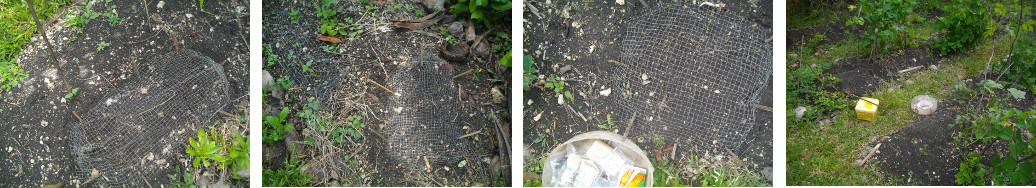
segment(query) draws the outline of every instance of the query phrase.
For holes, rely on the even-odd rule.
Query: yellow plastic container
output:
[[[874,121],[876,118],[879,105],[880,101],[876,99],[864,97],[860,97],[862,98],[857,102],[855,109],[858,118],[863,120]]]

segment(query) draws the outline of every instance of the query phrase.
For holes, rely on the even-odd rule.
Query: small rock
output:
[[[913,84],[914,82],[910,79],[907,80],[903,83],[909,84]]]
[[[605,96],[605,97],[609,96],[611,92],[611,88],[610,88],[600,91],[600,95]]]
[[[158,2],[158,3],[156,7],[159,9],[162,9],[163,8],[165,3],[163,2],[165,1],[162,1]]]
[[[155,163],[159,166],[164,166],[166,163],[166,159],[158,159],[160,160],[155,160]]]
[[[762,171],[762,173],[766,178],[768,181],[773,182],[773,178],[772,176],[773,172],[772,167],[765,167]]]
[[[188,13],[189,14],[184,15],[189,19],[193,17],[193,15]]]
[[[269,86],[273,84],[274,83],[274,79],[270,73],[268,71],[264,70],[262,72],[262,80],[263,86]]]
[[[807,109],[804,107],[799,106],[794,110],[795,114],[795,119],[797,120],[801,120],[803,118],[804,114]]]
[[[564,99],[563,95],[557,95],[558,99],[558,104],[560,105],[564,105],[565,102]]]
[[[41,126],[44,127],[48,126],[49,122],[48,122],[45,120],[41,120]]]
[[[929,69],[933,70],[937,70],[938,68],[938,66],[936,65],[931,65],[930,64]]]
[[[464,31],[464,27],[463,23],[459,22],[453,22],[453,23],[449,25],[449,33],[454,36],[457,37],[465,37],[463,36],[465,29]]]
[[[559,72],[562,74],[564,74],[572,70],[572,66],[571,65],[567,65],[565,66],[560,68]]]
[[[497,87],[493,87],[491,90],[491,94],[493,98],[493,102],[499,104],[504,103],[504,102],[506,98],[502,93]]]
[[[616,4],[620,5],[624,5],[625,1],[623,0],[616,0]]]
[[[445,0],[424,0],[425,6],[430,9],[435,10],[435,9],[440,10],[446,10],[444,7]]]

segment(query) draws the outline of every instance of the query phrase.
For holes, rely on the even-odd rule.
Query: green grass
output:
[[[21,66],[16,60],[16,56],[37,32],[37,28],[32,16],[29,11],[27,4],[20,1],[0,1],[0,34],[0,76],[3,76],[0,80],[0,90],[9,90],[27,76]],[[41,21],[52,17],[55,11],[63,7],[71,2],[70,0],[33,0],[34,6],[38,17]]]
[[[909,102],[914,96],[924,94],[939,98],[949,98],[949,91],[943,91],[942,86],[952,86],[961,79],[975,76],[986,66],[992,47],[995,51],[994,57],[1004,57],[1010,42],[1008,39],[996,39],[982,44],[961,55],[947,58],[937,70],[928,71],[907,75],[899,79],[911,79],[915,83],[898,87],[891,92],[887,89],[898,84],[884,83],[875,91],[861,96],[877,98],[882,104],[877,121],[871,122],[858,120],[850,109],[842,109],[842,113],[835,117],[833,123],[822,130],[818,128],[815,121],[796,122],[793,118],[788,118],[787,175],[789,185],[877,185],[904,184],[901,180],[883,176],[880,169],[872,164],[861,167],[851,165],[863,149],[860,145],[869,145],[869,137],[887,135],[908,125],[917,118],[909,108]],[[831,65],[835,58],[861,55],[868,52],[860,52],[862,45],[858,42],[831,46],[828,54],[817,56],[810,54],[800,54],[803,60],[802,68],[806,68],[811,64]],[[933,31],[921,29],[921,33],[929,33]],[[842,101],[850,104],[855,100]],[[789,108],[794,108],[793,104],[789,104]]]
[[[850,13],[847,5],[845,6],[836,5],[831,8],[819,8],[807,13],[792,14],[787,16],[787,24],[788,30],[793,30],[811,26],[822,25],[826,25],[832,22],[844,24],[846,19],[848,19],[850,15],[854,15],[855,12]],[[799,9],[807,9],[810,7],[795,7]]]

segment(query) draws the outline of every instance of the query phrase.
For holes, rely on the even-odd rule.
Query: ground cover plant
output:
[[[263,35],[264,105],[264,149],[263,163],[263,186],[509,186],[509,174],[496,172],[509,172],[507,146],[509,134],[498,130],[507,130],[509,115],[506,110],[510,70],[509,49],[511,45],[507,9],[494,10],[491,6],[500,2],[478,1],[464,1],[463,5],[476,5],[464,12],[451,13],[448,7],[456,6],[458,2],[375,1],[371,0],[349,1],[324,0],[314,2],[264,1],[263,25],[268,31]],[[393,152],[400,145],[391,137],[402,130],[393,130],[394,114],[420,106],[394,109],[390,106],[397,96],[418,95],[398,89],[407,82],[393,81],[408,65],[422,61],[427,54],[448,60],[443,66],[433,69],[454,71],[447,79],[457,88],[441,98],[461,104],[450,115],[459,129],[441,134],[460,138],[478,154],[459,157],[445,165],[436,164],[434,156],[429,156],[430,164],[417,169],[405,167]],[[319,33],[318,37],[295,35],[290,33]],[[462,53],[442,55],[460,48]],[[411,139],[419,139],[421,133],[415,132]],[[473,18],[471,10],[478,12]],[[436,143],[423,143],[431,147]]]
[[[0,12],[0,91],[8,91],[14,87],[28,76],[26,72],[15,58],[36,34],[38,29],[34,18],[38,18],[41,21],[46,21],[53,18],[54,14],[68,5],[72,1],[64,0],[53,1],[39,0],[33,0],[34,9],[36,13],[35,17],[32,16],[28,8],[28,3],[21,1],[8,1],[0,2],[0,6],[4,11]]]
[[[1025,63],[1023,46],[1019,42],[1032,34],[1022,32],[1024,22],[1033,18],[1030,11],[1021,11],[1024,4],[1016,1],[925,1],[901,10],[912,17],[926,19],[899,29],[920,31],[906,38],[900,37],[901,44],[931,44],[931,48],[924,45],[889,45],[886,53],[870,54],[874,38],[847,36],[826,37],[837,40],[818,44],[801,37],[801,42],[789,42],[789,49],[799,49],[788,54],[788,169],[788,185],[1032,185],[1032,172],[1018,168],[1028,153],[1018,141],[1032,139],[1023,136],[1013,139],[1017,131],[1024,135],[1028,116],[1024,115],[1033,107],[1031,99],[1013,98],[1029,93],[1018,77],[1007,78],[1009,74],[1030,74],[1025,71],[1006,67]],[[819,34],[871,32],[854,26],[814,29],[820,27],[828,27],[828,23],[797,20],[799,16],[789,15],[790,23],[808,23],[788,32],[808,36]],[[881,99],[877,121],[858,120],[853,108],[859,96]],[[936,114],[924,116],[913,112],[909,102],[917,95],[928,95],[939,100]],[[872,5],[882,1],[861,1],[840,5],[854,10]],[[832,15],[825,20],[833,20],[840,14],[857,14],[855,10]],[[811,12],[840,12],[836,10],[816,10]],[[793,14],[807,15],[812,13],[806,11]],[[861,18],[870,16],[861,13]]]

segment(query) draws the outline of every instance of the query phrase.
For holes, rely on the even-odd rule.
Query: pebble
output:
[[[930,64],[929,69],[936,70],[938,69],[938,66],[936,65],[931,65]]]
[[[799,106],[794,110],[795,114],[795,119],[797,120],[801,120],[803,118],[804,114],[807,109],[805,107]]]
[[[616,0],[616,4],[620,5],[624,5],[625,1],[623,0]]]
[[[560,68],[559,72],[562,74],[564,74],[572,70],[572,66],[571,65],[567,65],[565,66]]]
[[[159,9],[162,9],[163,8],[165,3],[163,2],[165,1],[160,1],[157,5],[156,7]]]
[[[610,87],[609,89],[607,89],[600,91],[600,95],[604,96],[606,97],[610,95],[611,91]]]

